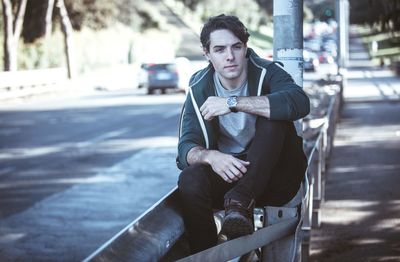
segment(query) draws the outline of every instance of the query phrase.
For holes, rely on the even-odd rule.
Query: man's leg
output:
[[[259,116],[256,123],[256,132],[249,148],[246,160],[250,162],[247,172],[234,188],[233,188],[225,195],[225,199],[234,199],[240,201],[246,205],[253,199],[256,199],[264,194],[272,175],[274,169],[279,161],[290,123],[283,121],[273,121]]]
[[[216,174],[212,170],[210,167],[199,164],[194,164],[184,169],[179,177],[178,186],[183,208],[185,226],[188,233],[189,241],[192,253],[196,253],[213,246],[217,244],[217,231],[213,216],[213,208],[223,208],[223,203],[224,195],[233,185],[226,182]]]
[[[225,194],[225,217],[222,229],[229,239],[252,233],[254,229],[252,215],[254,205],[254,201],[262,200],[262,204],[275,204],[280,205],[285,203],[291,199],[297,190],[298,178],[304,174],[303,164],[299,165],[298,161],[303,162],[302,139],[297,136],[295,129],[292,123],[284,121],[272,121],[265,118],[259,117],[256,124],[256,132],[248,151],[246,160],[250,162],[246,173],[230,191]],[[263,196],[267,196],[266,200]]]

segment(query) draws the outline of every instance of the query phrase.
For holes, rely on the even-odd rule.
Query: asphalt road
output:
[[[25,103],[0,105],[0,261],[81,261],[175,187],[179,171],[175,165],[179,115],[185,96],[180,94],[146,96],[144,90],[130,89],[115,91],[122,82],[124,87],[134,75],[129,71],[118,68],[115,76],[106,72],[89,77],[88,83],[101,82],[98,86],[101,91],[84,96],[75,95],[38,99]],[[191,71],[203,67],[204,62],[199,44],[198,36],[179,19],[160,0],[153,0],[152,5],[166,20],[169,26],[178,28],[182,34],[182,42],[176,55],[202,61],[191,63]]]
[[[0,108],[0,261],[72,261],[81,260],[115,234],[174,187],[179,173],[174,161],[176,148],[179,113],[185,96],[181,93],[149,96],[144,94],[145,90],[125,90],[108,93],[96,92],[83,97],[76,96],[53,99],[42,99],[22,104],[10,105]]]

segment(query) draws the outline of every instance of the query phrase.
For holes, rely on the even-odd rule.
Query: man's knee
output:
[[[195,164],[187,167],[182,171],[179,177],[178,182],[178,186],[179,190],[182,194],[187,195],[195,194],[205,186],[207,185],[207,171],[208,173],[206,166],[205,166],[201,164]]]
[[[267,141],[271,141],[271,140],[276,142],[283,141],[290,127],[290,124],[294,124],[287,121],[276,120],[272,120],[262,117],[258,117],[257,119],[256,126],[256,130],[254,138],[258,141],[261,139],[263,142],[266,138]]]
[[[278,120],[271,120],[264,117],[259,117],[257,118],[256,127],[256,131],[260,129],[264,129],[273,130],[282,131],[286,130],[290,122],[286,121]]]

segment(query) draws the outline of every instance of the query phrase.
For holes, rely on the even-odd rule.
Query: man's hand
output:
[[[205,164],[210,165],[214,172],[218,174],[224,180],[229,183],[239,180],[247,171],[247,167],[250,163],[250,162],[239,159],[232,156],[233,155],[226,154],[216,150],[209,150],[199,146],[191,148],[187,155],[187,162],[190,164],[201,163]]]
[[[214,150],[209,150],[206,158],[206,162],[209,163],[213,170],[215,172],[223,179],[227,182],[230,183],[237,181],[248,171],[246,167],[251,163],[234,157],[231,155],[227,154]]]
[[[212,120],[214,117],[227,114],[230,113],[230,110],[226,103],[227,98],[211,96],[207,98],[207,99],[204,103],[200,108],[201,113],[205,120]]]

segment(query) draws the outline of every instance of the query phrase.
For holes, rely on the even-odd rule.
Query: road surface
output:
[[[41,99],[25,104],[9,105],[0,109],[0,261],[54,261],[72,261],[81,260],[139,215],[175,186],[179,172],[175,165],[175,160],[179,113],[185,96],[180,93],[161,96],[150,96],[144,95],[145,90],[126,90],[111,93],[98,92],[88,96],[57,99]]]

